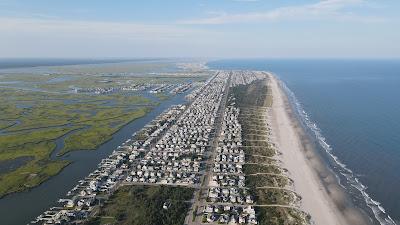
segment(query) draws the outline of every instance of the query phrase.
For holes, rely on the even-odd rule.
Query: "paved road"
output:
[[[136,185],[141,186],[139,185],[148,186],[163,186],[161,185],[176,187],[185,187],[198,189],[200,186],[197,184],[188,184],[180,183],[182,184],[174,183],[154,183],[136,182],[123,182],[118,186],[129,186]]]
[[[192,220],[194,212],[198,207],[197,215],[201,210],[201,205],[205,205],[205,198],[201,196],[208,193],[201,190],[207,189],[208,184],[213,165],[216,152],[216,149],[218,145],[218,140],[219,140],[223,116],[227,101],[229,92],[229,88],[231,80],[232,73],[230,73],[227,81],[225,90],[222,97],[220,106],[218,110],[217,117],[214,124],[215,126],[215,130],[212,144],[211,144],[207,162],[206,163],[205,174],[200,178],[202,182],[200,189],[195,191],[193,203],[185,219],[185,225],[198,225],[202,224],[201,221],[201,216],[196,216],[195,221]]]

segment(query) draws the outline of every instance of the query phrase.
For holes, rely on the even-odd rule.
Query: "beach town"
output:
[[[166,186],[186,187],[195,189],[195,193],[191,202],[191,207],[186,220],[188,224],[197,224],[201,223],[214,224],[259,224],[255,207],[263,206],[255,201],[254,191],[249,188],[246,181],[247,176],[264,174],[246,174],[245,167],[254,164],[246,160],[246,154],[242,137],[242,127],[239,117],[241,110],[236,104],[236,100],[232,88],[250,84],[256,81],[266,80],[268,73],[262,72],[236,71],[218,71],[209,80],[186,96],[188,103],[171,107],[121,145],[107,158],[102,160],[97,169],[82,180],[67,194],[66,198],[58,200],[60,206],[51,208],[31,222],[41,224],[84,224],[87,219],[95,216],[102,204],[117,190],[123,186],[143,185],[153,186],[157,185]],[[168,201],[163,204],[163,209],[168,209],[169,205]],[[296,207],[290,202],[286,207]],[[281,168],[277,168],[278,173],[284,172]]]

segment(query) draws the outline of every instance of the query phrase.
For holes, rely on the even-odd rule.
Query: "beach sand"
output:
[[[270,113],[272,133],[272,138],[282,155],[279,156],[283,163],[283,167],[288,168],[290,177],[294,182],[294,190],[302,197],[301,204],[301,209],[310,214],[314,224],[321,225],[345,225],[372,224],[361,210],[353,206],[347,195],[343,190],[332,171],[328,169],[324,162],[315,150],[312,143],[294,116],[286,95],[279,85],[279,81],[270,73],[269,85],[273,96],[273,105]]]

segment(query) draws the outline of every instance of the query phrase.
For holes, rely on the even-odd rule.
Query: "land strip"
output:
[[[124,224],[137,218],[144,224],[153,224],[140,215],[126,211],[127,207],[137,208],[138,212],[149,210],[151,214],[144,213],[159,222],[168,215],[168,210],[172,210],[171,217],[161,223],[192,224],[310,224],[310,217],[301,207],[302,196],[298,195],[293,187],[293,180],[289,176],[291,172],[281,166],[280,150],[268,135],[272,134],[268,117],[273,103],[268,83],[269,73],[255,71],[220,71],[186,98],[190,100],[189,104],[173,106],[124,143],[107,158],[102,161],[97,169],[84,179],[69,192],[67,198],[60,200],[60,207],[50,209],[38,217],[35,223],[43,223]],[[145,194],[154,188],[164,194],[172,188],[185,192],[190,189],[192,198],[176,199],[174,195],[157,198],[147,198]],[[132,196],[139,196],[139,202],[150,202],[144,207],[138,207],[133,198],[125,196],[137,188],[141,189]],[[172,202],[179,202],[185,207],[177,209]],[[115,208],[121,208],[122,215],[115,212]],[[122,205],[117,204],[121,198]],[[181,211],[178,216],[176,210]]]
[[[192,99],[189,104],[172,106],[122,145],[107,158],[100,163],[98,169],[82,180],[68,194],[69,198],[60,200],[61,207],[53,208],[40,215],[33,223],[49,223],[66,222],[70,223],[79,222],[88,223],[94,218],[99,218],[99,213],[101,209],[107,206],[114,193],[123,187],[142,185],[146,188],[154,188],[158,186],[162,189],[172,187],[183,187],[195,189],[200,187],[200,178],[204,175],[203,171],[206,166],[205,162],[209,153],[211,139],[213,134],[214,126],[223,96],[227,81],[227,73],[219,73],[196,91],[189,95],[187,99]],[[169,208],[169,203],[174,199],[168,199],[164,202],[165,208]],[[100,217],[108,219],[113,216],[103,215],[100,212]],[[123,218],[117,219],[115,223],[124,223]]]

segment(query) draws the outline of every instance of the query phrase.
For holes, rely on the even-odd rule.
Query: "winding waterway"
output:
[[[56,148],[53,152],[51,158],[54,159],[63,159],[73,162],[57,175],[51,178],[42,184],[28,191],[8,195],[0,200],[0,212],[1,224],[14,225],[20,225],[28,223],[44,211],[56,205],[57,199],[64,198],[66,193],[74,187],[77,183],[80,180],[96,169],[98,163],[126,140],[130,138],[133,133],[139,130],[165,110],[175,104],[181,104],[185,102],[185,97],[186,94],[178,94],[162,102],[156,106],[146,115],[129,123],[113,135],[112,139],[102,145],[94,151],[86,150],[72,152],[60,157],[55,156],[61,148],[62,150],[63,140],[66,136],[60,137],[56,142]]]

